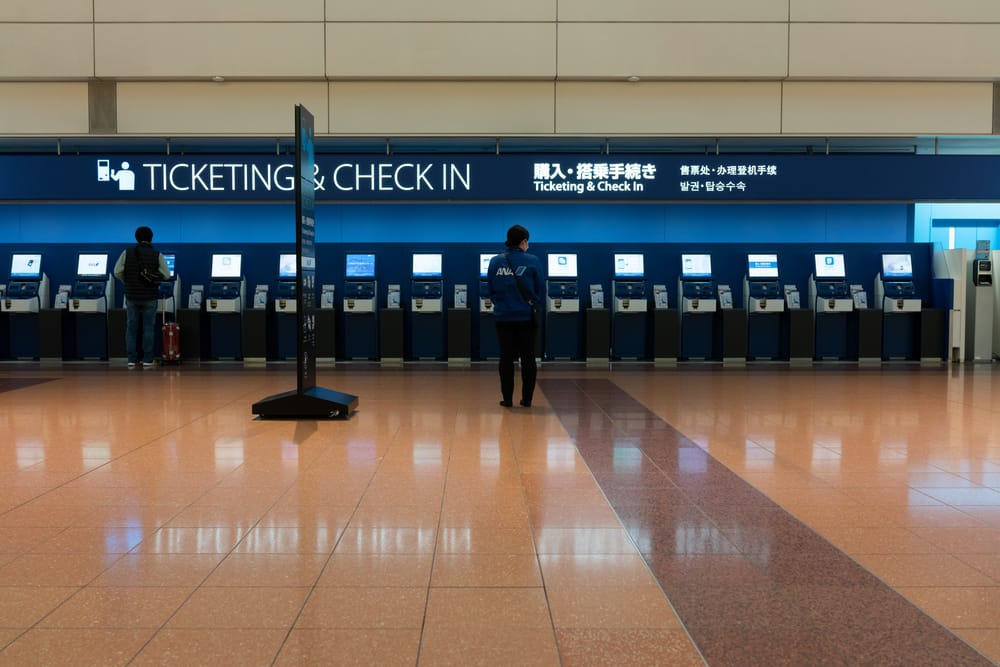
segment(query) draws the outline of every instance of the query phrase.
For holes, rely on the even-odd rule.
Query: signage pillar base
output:
[[[358,397],[356,396],[320,387],[313,387],[301,393],[295,390],[278,394],[263,399],[252,405],[252,413],[266,419],[347,419],[358,407]]]

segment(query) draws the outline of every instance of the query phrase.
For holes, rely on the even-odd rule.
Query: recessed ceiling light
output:
[[[213,82],[220,83],[225,81],[225,77],[220,75],[217,75],[210,78]]]
[[[627,77],[627,81],[632,82],[639,82],[641,77],[634,75]]]

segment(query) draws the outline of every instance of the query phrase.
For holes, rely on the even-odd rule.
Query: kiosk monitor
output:
[[[560,254],[548,254],[548,278],[569,278],[574,279],[578,277],[577,270],[577,255],[574,253],[564,253]],[[641,274],[642,269],[640,260],[639,270]]]
[[[845,260],[843,253],[815,253],[815,277],[818,279],[846,279],[846,274]]]
[[[11,258],[10,279],[37,279],[41,278],[41,263],[42,255],[39,253],[28,254],[18,253],[14,253]]]
[[[748,271],[747,276],[752,279],[775,278],[779,277],[777,254],[748,254],[747,258],[748,264]]]
[[[615,253],[614,258],[614,278],[644,278],[644,255],[641,253]]]
[[[238,279],[242,277],[241,266],[242,254],[231,254],[212,254],[211,279],[215,280],[220,279]]]
[[[375,278],[375,255],[372,253],[348,253],[346,257],[345,277],[351,279],[371,279]]]
[[[108,255],[105,253],[88,253],[78,255],[78,261],[77,274],[79,278],[102,278],[107,276],[107,265]]]
[[[883,279],[912,279],[913,275],[911,255],[907,253],[901,253],[897,254],[882,254],[882,275]]]
[[[491,261],[495,254],[491,253],[480,253],[480,272],[479,274],[482,279],[488,276],[488,271],[489,265]]]
[[[173,280],[176,276],[175,275],[175,267],[176,255],[173,253],[164,253],[164,260],[167,265],[169,273],[169,279]]]
[[[297,256],[293,253],[279,254],[279,258],[278,279],[291,279],[296,277],[297,271]]]
[[[438,278],[442,277],[442,255],[439,253],[414,253],[412,259],[412,277],[417,278]]]
[[[701,278],[706,279],[712,277],[711,254],[682,254],[681,259],[682,263],[681,274],[682,278]]]

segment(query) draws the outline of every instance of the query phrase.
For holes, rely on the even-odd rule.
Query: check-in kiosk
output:
[[[297,323],[297,257],[295,253],[283,253],[279,255],[278,268],[278,275],[274,301],[276,348],[276,354],[279,359],[296,359],[298,334]]]
[[[643,359],[647,357],[647,301],[644,265],[644,255],[640,253],[614,253],[614,268],[612,284],[612,330],[611,353],[612,359]]]
[[[848,331],[848,319],[854,308],[854,303],[847,280],[845,255],[841,253],[815,253],[814,258],[814,272],[809,279],[809,303],[814,313],[814,327],[815,335],[814,358],[820,360],[845,360],[849,358]]]
[[[169,278],[159,283],[157,311],[167,321],[174,320],[180,303],[181,289],[181,280],[176,271],[176,253],[163,253],[165,262],[168,268]]]
[[[917,292],[913,278],[912,259],[909,253],[887,253],[882,255],[882,271],[876,275],[874,287],[875,303],[883,312],[882,342],[884,359],[919,359],[919,332],[922,301]]]
[[[965,344],[965,360],[977,363],[993,362],[994,310],[995,311],[992,263],[988,250],[978,250],[969,264],[969,272],[966,285]]]
[[[114,283],[108,268],[108,253],[81,253],[78,257],[76,278],[73,285],[68,302],[68,309],[73,316],[76,342],[75,357],[83,359],[108,359],[108,311],[114,302]]]
[[[479,345],[478,358],[483,359],[497,359],[499,355],[499,347],[496,335],[495,324],[493,317],[493,304],[490,297],[488,281],[488,267],[495,253],[479,253],[479,296],[478,300],[479,308],[478,324],[479,328]]]
[[[710,359],[714,357],[717,302],[712,275],[711,255],[706,253],[686,253],[681,255],[681,270],[678,280],[678,302],[680,306],[680,359]]]
[[[345,275],[343,309],[344,357],[350,360],[378,360],[378,342],[379,338],[378,323],[377,290],[375,255],[371,253],[347,253],[345,263]]]
[[[443,304],[442,255],[438,253],[413,253],[412,258],[410,316],[410,342],[411,358],[419,360],[436,360],[445,358],[445,321]]]
[[[0,302],[0,311],[8,313],[7,321],[10,356],[15,359],[35,359],[39,357],[39,311],[50,307],[49,298],[49,279],[42,269],[42,253],[12,253],[9,277],[6,289]],[[6,356],[4,349],[0,354]]]
[[[577,262],[577,253],[554,253],[548,255],[547,264],[544,358],[551,360],[573,360],[582,358],[581,331],[582,327]]]
[[[779,277],[778,255],[773,253],[753,253],[747,255],[747,270],[743,285],[744,307],[747,319],[747,355],[749,359],[777,359],[782,357],[781,333],[782,329],[782,315],[785,309],[785,300]]]
[[[230,360],[242,358],[242,321],[245,304],[245,278],[242,272],[242,255],[238,253],[219,253],[212,255],[211,278],[205,305],[208,315],[210,335],[210,358],[216,360]]]

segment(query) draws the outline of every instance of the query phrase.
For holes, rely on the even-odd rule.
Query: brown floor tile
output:
[[[856,556],[857,560],[870,571],[891,586],[900,587],[968,587],[989,586],[994,583],[991,578],[972,567],[963,563],[956,557],[946,554],[932,554],[930,555],[864,555]]]
[[[381,588],[325,587],[316,589],[309,598],[295,626],[297,629],[314,628],[418,629],[422,627],[427,596],[427,588]]]
[[[200,585],[225,557],[220,554],[128,554],[123,556],[93,582],[94,586],[118,587],[147,586],[192,587]]]
[[[425,588],[429,585],[433,556],[428,554],[333,554],[328,561],[316,586],[394,587],[420,587]]]
[[[579,555],[598,554],[634,554],[638,551],[623,528],[543,528],[535,531],[536,550],[540,554],[574,554]]]
[[[680,630],[659,630],[559,629],[556,633],[563,665],[640,665],[703,666],[704,662],[684,632]]]
[[[47,553],[37,554],[33,553],[20,556],[0,568],[0,587],[7,586],[66,586],[70,587],[87,585],[116,563],[122,556],[118,554],[86,553]]]
[[[331,530],[325,527],[253,527],[233,550],[237,553],[282,554],[330,554],[340,536],[340,530]]]
[[[433,553],[436,539],[436,530],[432,528],[349,528],[345,530],[335,549],[336,554],[357,553],[424,554]]]
[[[286,634],[286,630],[260,629],[172,629],[162,630],[155,635],[130,664],[138,666],[181,665],[217,665],[264,666],[272,664]]]
[[[520,627],[472,628],[428,627],[424,632],[421,642],[419,665],[506,665],[554,667],[560,664],[552,629],[533,629]]]
[[[60,665],[89,666],[136,664],[129,662],[153,634],[153,629],[120,629],[33,629],[20,636],[0,653],[0,663],[7,665]]]
[[[275,667],[297,667],[301,665],[329,665],[367,667],[371,665],[408,667],[416,664],[420,638],[420,629],[394,629],[388,630],[366,629],[298,629],[293,630],[283,645],[275,663]]]
[[[543,586],[536,557],[527,555],[485,554],[440,554],[435,557],[431,581],[432,587],[536,587]]]
[[[246,532],[232,527],[211,527],[161,528],[147,536],[135,549],[135,553],[166,554],[225,554],[230,553]]]
[[[493,528],[471,527],[466,528],[442,527],[439,532],[437,554],[534,554],[534,548],[531,533],[527,528]]]
[[[266,586],[289,587],[311,586],[315,584],[328,556],[317,554],[277,554],[235,553],[227,556],[203,583],[208,586],[262,587]]]
[[[81,590],[48,616],[38,626],[42,628],[109,628],[159,628],[175,613],[193,592],[193,588],[147,587],[113,588],[104,587],[89,587]]]
[[[638,587],[653,586],[655,582],[642,558],[637,555],[542,555],[538,557],[546,587],[568,588],[575,587]]]
[[[651,585],[640,587],[567,587],[550,586],[547,590],[553,625],[557,628],[612,628],[621,629],[650,628],[679,630],[681,626],[677,616],[659,587]]]
[[[428,599],[425,623],[428,628],[510,627],[529,628],[550,628],[552,623],[550,617],[544,589],[540,588],[431,588]]]
[[[0,605],[0,627],[9,628],[29,628],[58,607],[80,589],[73,587],[56,587],[26,586],[24,587],[3,587],[0,591],[3,596],[3,601]]]
[[[289,628],[302,608],[310,588],[242,588],[232,587],[216,588],[204,586],[195,591],[170,619],[166,626],[171,629],[189,628],[194,629],[216,628],[239,629],[264,628]]]

